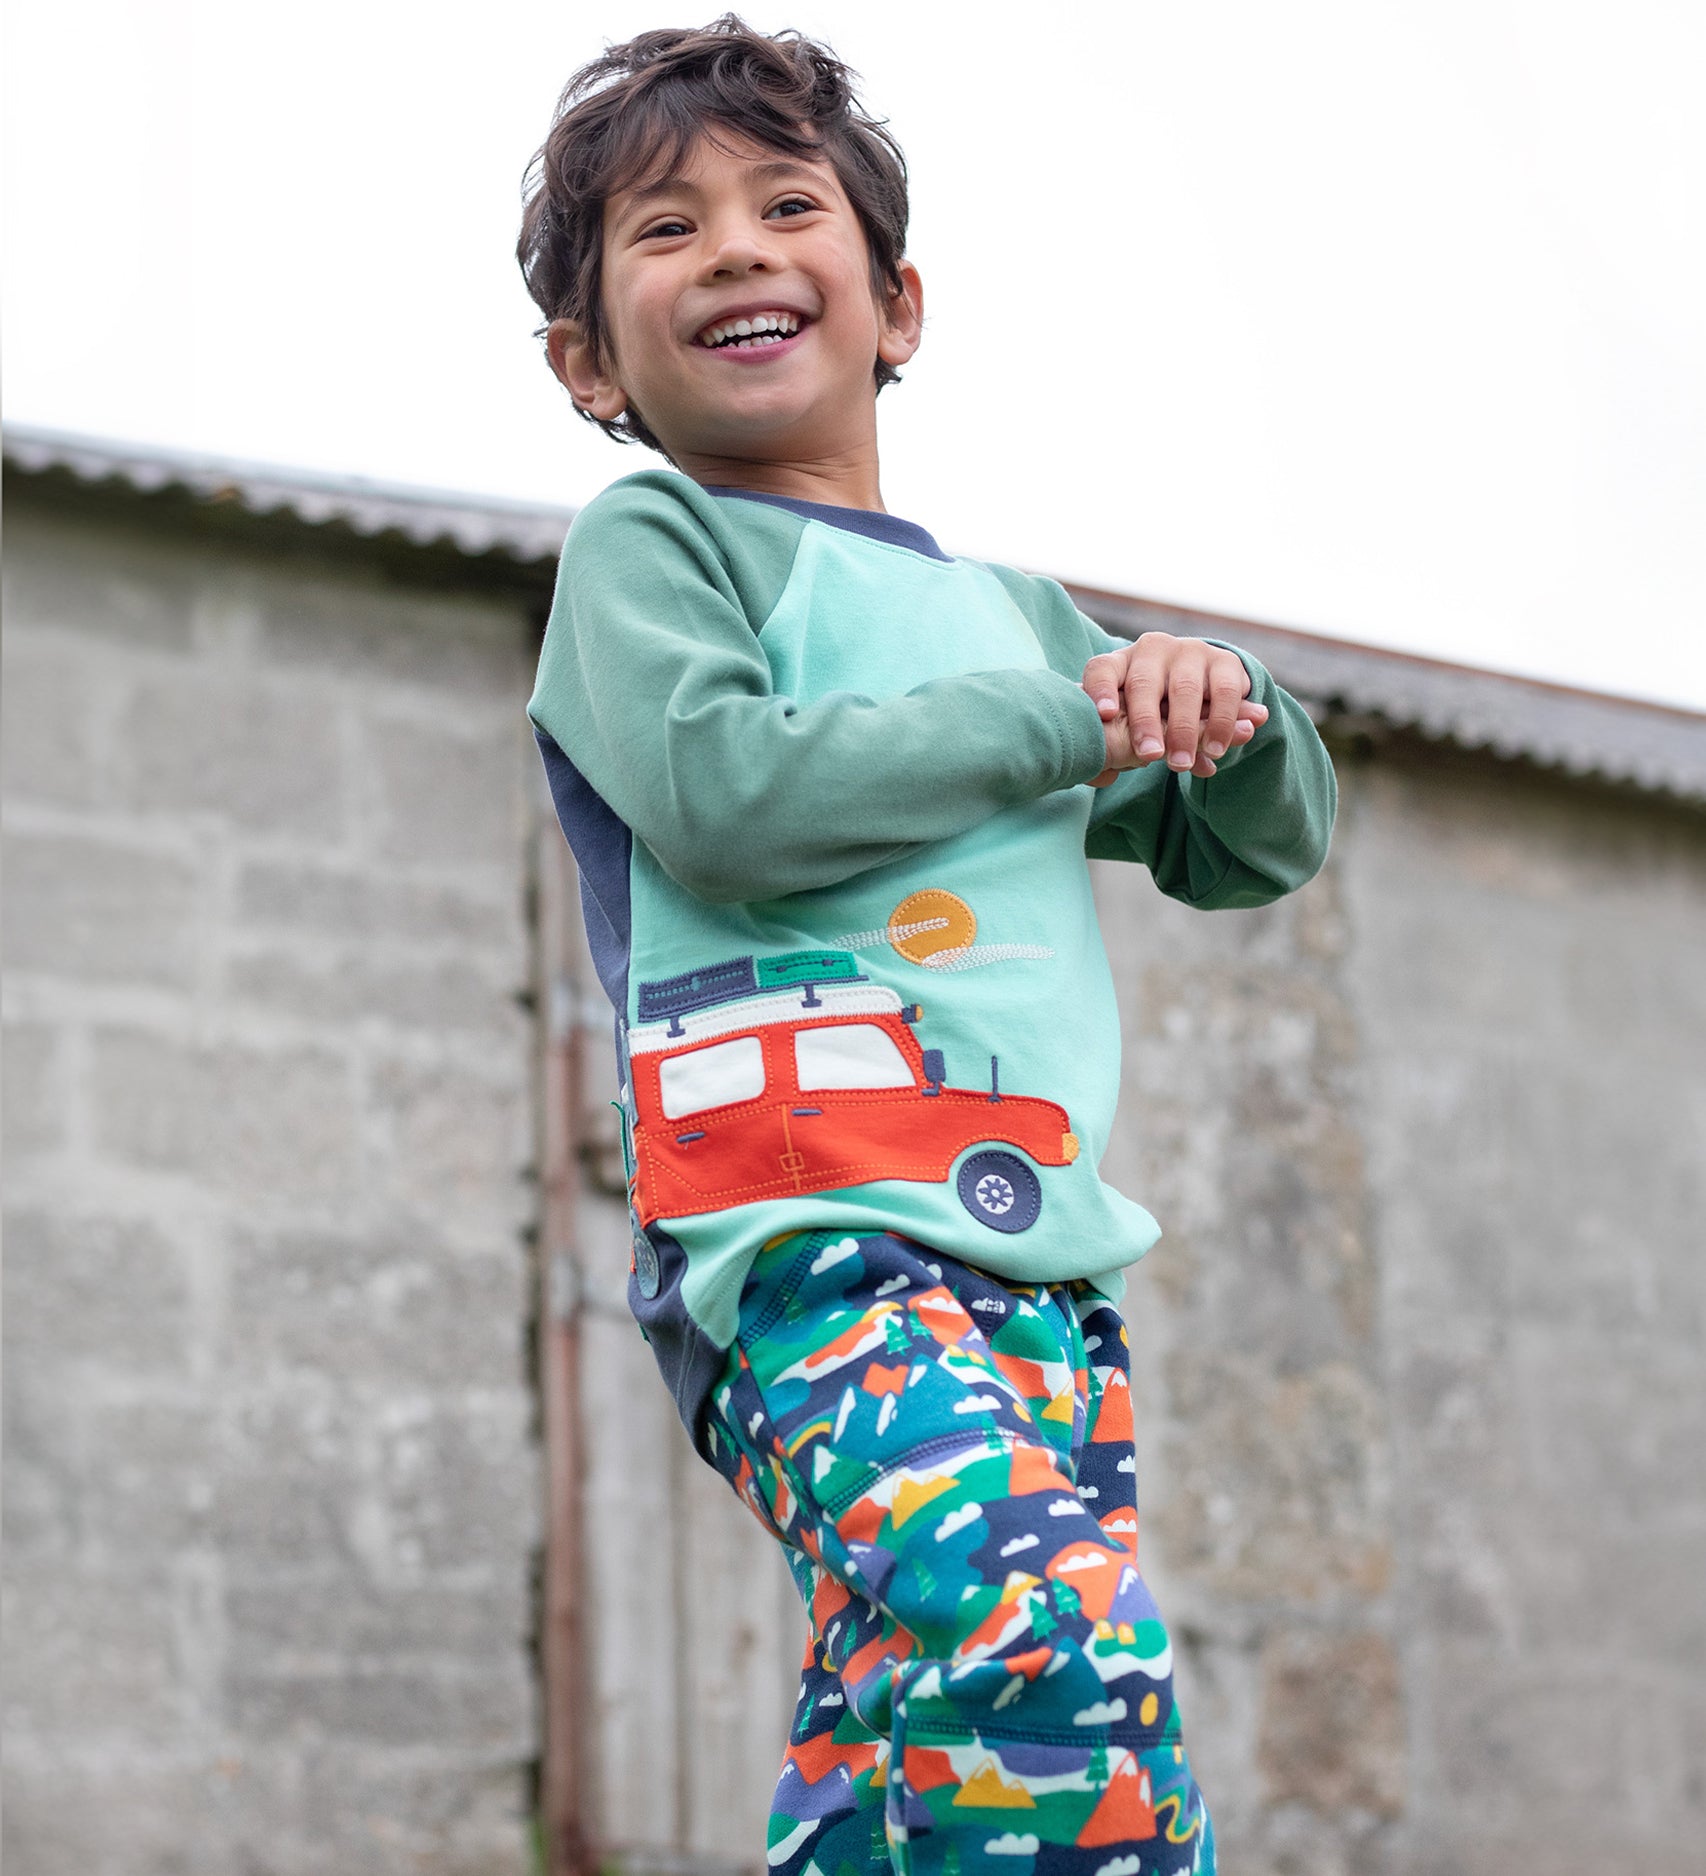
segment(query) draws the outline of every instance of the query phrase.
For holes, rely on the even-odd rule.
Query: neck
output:
[[[676,458],[681,469],[700,485],[734,488],[880,513],[886,513],[880,490],[875,440],[868,447],[820,459],[784,461],[684,454]]]

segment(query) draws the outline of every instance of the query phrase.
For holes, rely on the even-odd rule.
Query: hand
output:
[[[1162,632],[1147,632],[1131,645],[1090,658],[1080,681],[1102,716],[1108,765],[1090,785],[1105,787],[1122,771],[1164,758],[1172,771],[1206,778],[1216,773],[1216,760],[1228,749],[1248,742],[1268,716],[1267,707],[1249,700],[1250,676],[1238,654],[1196,639],[1181,639]]]

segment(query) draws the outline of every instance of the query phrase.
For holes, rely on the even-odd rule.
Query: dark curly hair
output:
[[[909,217],[905,158],[883,122],[867,114],[853,91],[854,76],[827,48],[791,30],[766,37],[729,12],[700,30],[656,29],[608,50],[573,75],[559,99],[547,139],[528,165],[523,184],[524,215],[516,254],[526,283],[547,324],[563,316],[576,321],[600,363],[608,344],[601,306],[602,218],[607,199],[651,171],[674,169],[697,137],[717,125],[785,155],[828,161],[858,215],[869,249],[873,293],[881,300],[902,291],[900,269]],[[619,440],[663,447],[632,405],[611,422],[580,413]],[[878,390],[899,374],[880,358],[874,368]]]

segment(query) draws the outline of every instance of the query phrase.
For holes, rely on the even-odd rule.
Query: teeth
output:
[[[781,337],[790,336],[798,330],[800,321],[796,314],[789,312],[759,313],[748,318],[723,322],[705,329],[699,335],[698,342],[708,347],[715,347],[729,342],[776,343]]]

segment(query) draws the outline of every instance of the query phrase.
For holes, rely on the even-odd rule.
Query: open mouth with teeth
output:
[[[799,332],[803,321],[795,312],[775,311],[720,322],[702,329],[696,336],[696,343],[711,349],[734,349],[749,350],[775,345]]]

